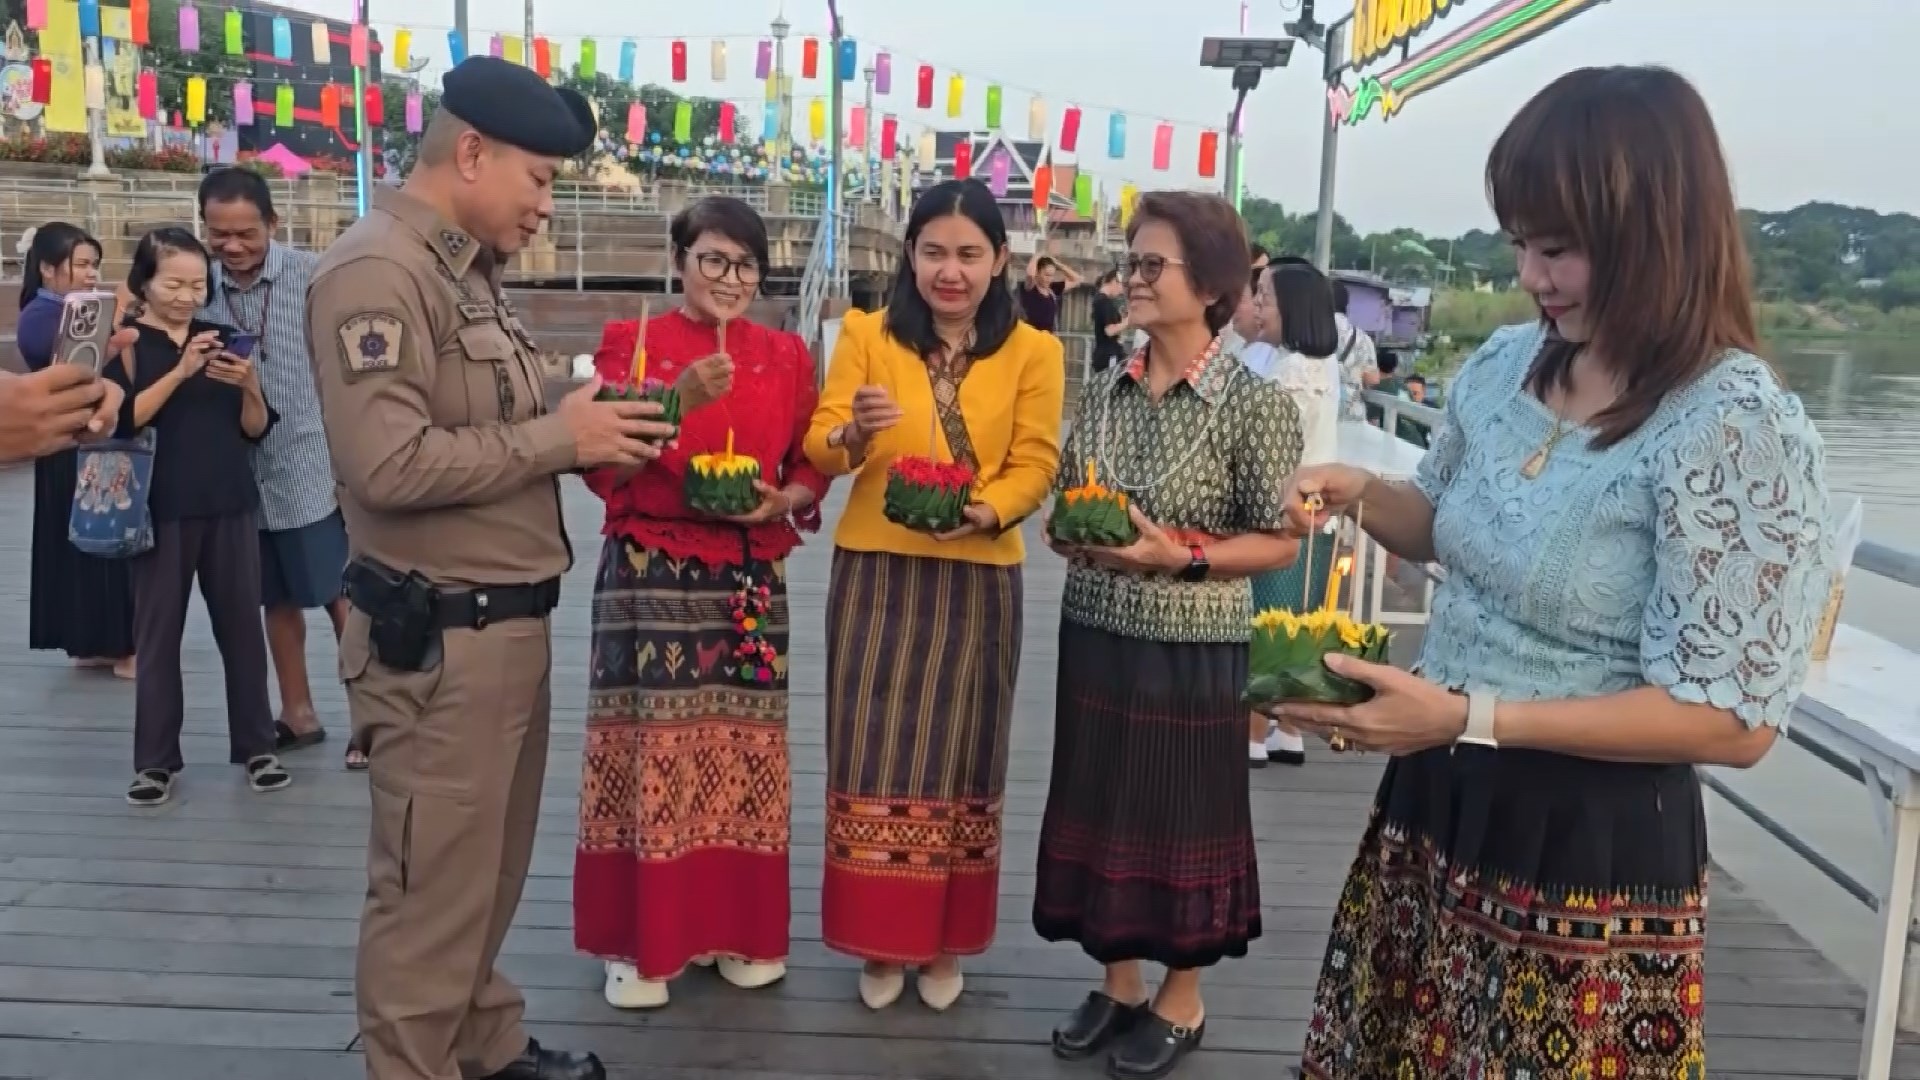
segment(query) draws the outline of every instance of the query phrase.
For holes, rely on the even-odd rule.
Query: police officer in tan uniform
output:
[[[589,147],[597,126],[586,100],[504,60],[475,56],[445,75],[442,103],[423,136],[418,165],[403,188],[375,190],[372,211],[334,242],[314,274],[308,297],[308,340],[353,556],[346,582],[351,609],[339,650],[357,742],[369,747],[372,812],[368,895],[362,917],[356,973],[358,1016],[372,1080],[601,1080],[606,1073],[596,1055],[543,1049],[522,1028],[522,993],[493,967],[528,873],[548,748],[551,667],[549,618],[572,554],[563,526],[557,475],[586,467],[643,468],[672,430],[649,403],[596,403],[589,384],[548,413],[535,348],[499,293],[503,262],[526,244],[552,211],[552,183],[561,160]]]

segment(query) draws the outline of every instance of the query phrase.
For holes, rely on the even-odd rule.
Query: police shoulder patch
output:
[[[396,370],[399,366],[404,330],[401,320],[388,312],[363,312],[351,316],[343,321],[338,332],[344,368],[349,378]]]

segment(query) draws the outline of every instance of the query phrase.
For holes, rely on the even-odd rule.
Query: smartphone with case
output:
[[[116,328],[117,297],[112,291],[96,291],[69,292],[64,299],[60,325],[54,351],[55,361],[81,366],[97,374],[101,372],[109,356],[109,342]]]
[[[224,351],[243,359],[252,359],[260,338],[256,335],[242,333],[234,336],[224,347]]]

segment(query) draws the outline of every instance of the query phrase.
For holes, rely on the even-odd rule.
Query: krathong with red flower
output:
[[[756,486],[762,475],[761,463],[751,456],[734,454],[734,431],[729,427],[725,449],[722,453],[696,455],[689,460],[682,491],[687,505],[696,511],[723,517],[734,517],[753,511],[762,501]]]
[[[596,401],[657,402],[663,407],[657,420],[673,425],[675,430],[668,438],[677,437],[683,414],[680,396],[676,387],[660,380],[647,377],[646,332],[648,317],[647,306],[644,301],[636,329],[636,342],[628,380],[621,383],[605,382],[594,396]]]
[[[975,471],[964,463],[939,461],[930,457],[904,456],[894,459],[889,469],[883,504],[884,513],[888,520],[911,529],[934,532],[950,531],[964,524],[964,511],[971,499]]]
[[[1087,462],[1085,484],[1063,490],[1057,498],[1049,521],[1049,533],[1056,542],[1067,545],[1097,547],[1124,547],[1135,542],[1139,535],[1130,515],[1130,501],[1125,493],[1108,488],[1098,482],[1095,464],[1091,459]]]

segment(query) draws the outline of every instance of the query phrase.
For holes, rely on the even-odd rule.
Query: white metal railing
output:
[[[817,220],[816,229],[802,276],[796,313],[796,330],[811,350],[819,347],[824,305],[832,292],[834,281],[828,227],[830,219],[824,208]],[[827,358],[822,357],[816,366],[818,378],[824,379]]]

